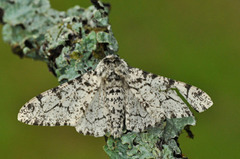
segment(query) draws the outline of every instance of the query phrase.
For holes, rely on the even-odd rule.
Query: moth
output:
[[[75,79],[58,86],[58,87],[48,90],[33,98],[20,109],[18,116],[18,120],[30,125],[53,126],[62,126],[66,125],[75,127],[77,132],[94,136],[99,137],[109,134],[116,138],[123,134],[123,130],[127,130],[135,132],[142,132],[148,128],[159,126],[165,119],[189,117],[193,115],[187,105],[191,105],[197,112],[202,112],[211,107],[213,103],[211,99],[205,92],[194,86],[168,78],[149,73],[137,68],[129,67],[127,63],[116,55],[109,55],[102,59],[97,66],[95,70],[90,71]]]

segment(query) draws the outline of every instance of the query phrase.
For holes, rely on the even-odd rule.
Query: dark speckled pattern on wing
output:
[[[63,84],[57,87],[44,92],[37,96],[33,98],[20,109],[18,116],[18,120],[27,124],[31,125],[54,126],[64,126],[62,125],[76,126],[77,123],[80,117],[84,114],[84,110],[88,107],[89,103],[95,95],[100,84],[98,81],[97,76],[93,76],[93,71],[85,74],[81,77],[77,78],[72,81]],[[87,86],[86,82],[91,85],[91,87]]]

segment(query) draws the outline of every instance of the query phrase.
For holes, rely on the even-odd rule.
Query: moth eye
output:
[[[109,59],[105,58],[107,59],[104,59],[103,63],[104,62],[105,65],[106,63],[108,65],[110,63]]]
[[[114,64],[119,65],[120,63],[119,59],[117,59],[113,61]]]

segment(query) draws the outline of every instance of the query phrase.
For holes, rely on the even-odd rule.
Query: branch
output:
[[[64,12],[60,12],[51,8],[48,0],[32,1],[33,0],[15,1],[4,0],[0,2],[0,23],[4,24],[3,31],[3,37],[4,41],[10,44],[14,53],[21,57],[25,57],[43,61],[48,65],[49,69],[57,78],[60,83],[66,82],[75,78],[90,70],[94,69],[100,60],[107,55],[112,54],[116,54],[118,50],[118,44],[112,32],[111,27],[108,21],[108,15],[110,8],[110,4],[103,4],[97,0],[90,0],[94,5],[86,9],[76,6]],[[125,131],[125,133],[121,138],[115,139],[110,136],[106,137],[106,144],[103,148],[112,159],[121,158],[125,159],[140,158],[183,158],[178,142],[178,136],[186,125],[195,125],[195,120],[192,116],[188,118],[174,119],[165,121],[156,128],[151,128],[142,133],[137,133]],[[187,132],[191,135],[190,129],[186,128]]]

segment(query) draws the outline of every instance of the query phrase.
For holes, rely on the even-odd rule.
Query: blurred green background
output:
[[[185,132],[180,136],[180,145],[185,155],[192,159],[235,159],[240,158],[240,83],[240,12],[240,1],[234,0],[204,0],[200,1],[192,0],[174,0],[168,1],[144,0],[111,0],[112,8],[110,16],[113,31],[119,43],[119,54],[132,66],[148,71],[192,84],[206,91],[213,98],[214,106],[202,114],[195,113],[197,120],[197,126],[191,128],[196,137],[192,140],[188,138]],[[107,158],[102,148],[105,143],[103,138],[96,138],[79,134],[71,127],[43,127],[29,126],[18,122],[16,118],[19,109],[28,100],[42,92],[58,85],[56,78],[49,72],[45,63],[28,59],[21,59],[12,53],[9,45],[3,42],[0,37],[0,122],[0,156],[6,159],[74,159],[85,158],[98,159]],[[52,7],[59,10],[65,10],[75,5],[86,7],[90,6],[90,0],[51,0]],[[111,2],[106,0],[103,2]]]

